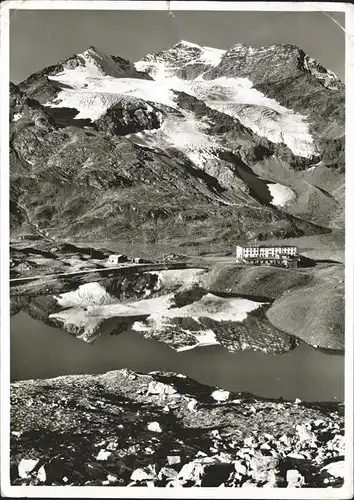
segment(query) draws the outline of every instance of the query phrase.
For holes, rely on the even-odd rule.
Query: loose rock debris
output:
[[[343,404],[298,403],[257,398],[249,394],[232,393],[200,384],[188,378],[171,373],[157,372],[142,374],[122,369],[102,375],[63,376],[53,379],[16,382],[11,385],[11,481],[13,485],[83,485],[167,487],[204,487],[208,486],[305,488],[314,487],[340,487],[344,480],[344,427]],[[216,401],[215,393],[224,395]]]

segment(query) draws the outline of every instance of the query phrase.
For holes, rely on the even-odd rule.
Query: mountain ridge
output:
[[[338,76],[332,71],[325,69],[318,61],[306,54],[304,50],[293,44],[276,44],[265,46],[252,46],[241,43],[234,44],[227,49],[221,49],[199,45],[195,43],[181,40],[171,47],[154,53],[149,53],[140,60],[145,61],[153,61],[155,57],[160,57],[178,48],[183,48],[192,50],[190,55],[193,60],[193,53],[202,51],[208,49],[219,52],[220,58],[216,66],[225,58],[232,56],[239,59],[241,53],[243,58],[255,53],[266,53],[272,51],[278,56],[283,52],[290,54],[294,53],[299,61],[299,68],[316,74],[316,76],[326,87],[326,82],[322,75],[326,75],[337,83],[337,90],[344,87],[344,85]]]

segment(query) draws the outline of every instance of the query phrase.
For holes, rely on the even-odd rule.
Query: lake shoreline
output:
[[[83,341],[63,330],[49,326],[43,322],[32,318],[23,311],[12,317],[11,338],[11,380],[46,379],[65,375],[94,374],[106,373],[111,370],[125,368],[147,373],[154,370],[170,371],[184,374],[202,383],[232,391],[245,391],[261,397],[293,400],[299,398],[303,401],[342,401],[344,397],[344,356],[331,356],[303,343],[284,354],[250,350],[230,352],[220,345],[209,346],[177,351],[157,339],[143,338],[139,332],[126,331],[116,335],[102,335],[92,344]],[[327,369],[331,361],[331,370]]]

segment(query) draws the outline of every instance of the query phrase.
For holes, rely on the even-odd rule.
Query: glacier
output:
[[[249,78],[221,77],[207,79],[203,78],[211,69],[219,65],[227,50],[199,46],[190,42],[182,41],[166,51],[154,55],[150,55],[128,67],[123,68],[112,58],[92,48],[78,55],[76,63],[67,63],[62,71],[47,78],[63,85],[56,98],[45,103],[45,106],[76,108],[79,112],[75,119],[88,118],[95,122],[112,106],[120,101],[122,97],[134,97],[164,105],[176,109],[175,91],[184,92],[204,101],[206,105],[234,118],[257,134],[276,144],[286,144],[295,155],[306,158],[314,157],[318,153],[306,117],[283,106],[274,99],[269,98],[253,87],[253,83]],[[163,131],[177,146],[186,143],[204,144],[210,141],[210,137],[202,139],[201,126],[193,122],[191,115],[186,114],[184,123],[168,120]],[[200,65],[203,69],[192,79],[183,79],[178,76],[178,70],[193,65]],[[307,60],[305,64],[314,69],[313,61]],[[142,79],[141,74],[149,75],[152,79]]]

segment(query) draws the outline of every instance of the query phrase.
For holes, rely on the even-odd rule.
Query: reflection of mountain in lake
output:
[[[133,331],[123,333],[118,336],[102,336],[93,345],[89,345],[60,330],[53,328],[21,312],[12,318],[11,333],[11,376],[13,380],[55,377],[59,375],[82,373],[100,373],[119,368],[128,368],[139,371],[148,372],[154,370],[170,371],[185,374],[203,383],[217,386],[234,391],[243,391],[270,398],[299,399],[313,401],[322,401],[343,400],[344,357],[340,356],[333,357],[329,365],[327,355],[302,343],[297,348],[285,355],[267,354],[260,352],[241,352],[231,353],[220,346],[205,347],[184,351],[179,353],[160,342],[145,339],[139,334]]]

